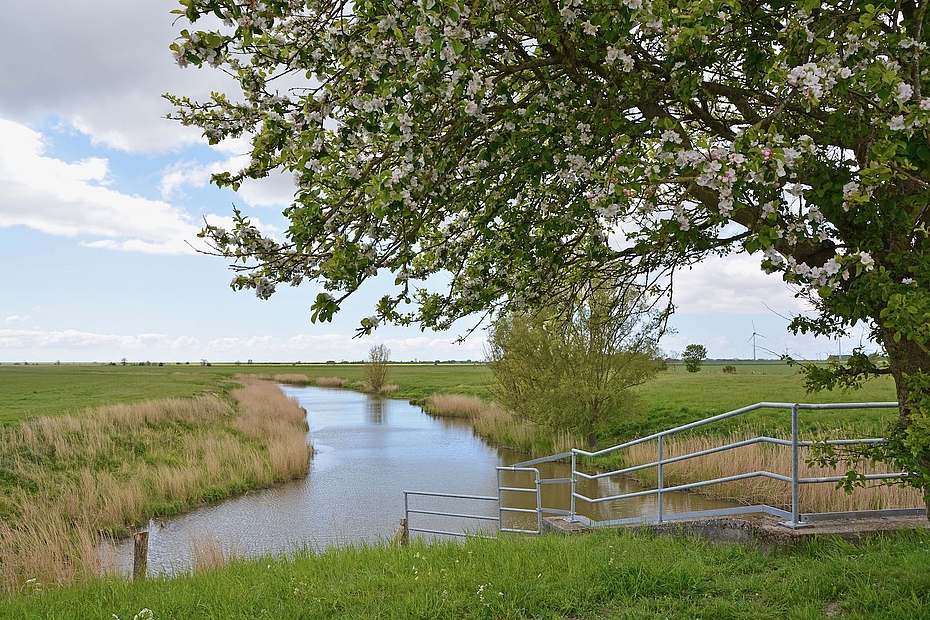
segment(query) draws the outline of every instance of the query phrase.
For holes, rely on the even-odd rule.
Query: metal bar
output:
[[[828,440],[824,443],[831,445],[840,445],[863,444],[878,444],[885,443],[887,440],[883,438],[862,438],[860,439],[836,440]],[[803,442],[807,445],[813,445],[819,442]]]
[[[572,454],[570,451],[558,454],[517,463],[510,467],[521,468],[531,467],[540,464],[569,458]]]
[[[626,448],[656,439],[660,436],[665,436],[681,432],[750,412],[759,409],[765,408],[788,409],[794,405],[787,403],[762,402],[713,416],[664,431],[659,432],[612,447],[593,452],[589,452],[578,449],[573,449],[573,454],[579,454],[583,456],[594,457],[603,455],[617,450]]]
[[[812,410],[845,409],[887,408],[894,408],[899,406],[898,402],[886,401],[880,401],[878,402],[850,403],[835,403],[813,404],[795,404],[799,409]]]
[[[754,411],[762,408],[781,409],[792,409],[795,405],[802,409],[820,410],[825,409],[850,409],[883,408],[898,407],[897,403],[884,401],[883,402],[853,403],[807,404],[768,402],[761,402],[731,411],[723,413],[634,440],[619,445],[593,452],[577,449],[573,449],[572,453],[590,457],[600,456],[618,450],[656,439],[660,436],[665,436],[674,434]]]
[[[502,491],[525,492],[536,492],[536,490],[532,488],[522,487],[500,487],[499,490]]]
[[[551,479],[541,479],[539,484],[568,484],[573,480],[570,478],[553,478]]]
[[[845,480],[847,476],[831,476],[829,477],[805,478],[799,479],[799,483],[805,483],[809,484],[818,483],[837,482],[841,480]],[[898,473],[887,473],[867,474],[862,476],[863,479],[868,480],[879,480],[903,477],[905,475],[902,471]]]
[[[541,492],[540,475],[537,468],[535,476],[536,487],[537,519],[537,533],[541,533],[542,529],[542,509]]]
[[[765,477],[785,482],[792,482],[790,477],[766,471],[757,471],[744,474],[730,476],[665,488],[664,493],[686,490],[719,483],[728,482],[758,477]],[[643,491],[601,498],[589,498],[583,495],[577,493],[573,493],[574,497],[584,500],[590,503],[600,503],[608,501],[614,501],[633,497],[651,495],[659,493],[657,489],[651,489]]]
[[[577,484],[577,455],[573,450],[571,458],[571,482],[570,505],[569,521],[574,523],[576,516],[576,505],[575,501]]]
[[[790,523],[790,527],[796,528],[801,526],[800,517],[799,482],[800,475],[798,446],[799,440],[799,407],[797,404],[792,407],[792,483],[792,519]]]
[[[491,516],[474,515],[457,513],[412,509],[408,514],[420,514],[442,516],[461,518],[466,518],[478,520],[498,521],[498,518]]]
[[[471,534],[438,530],[415,528],[408,528],[409,531],[416,532],[460,537],[469,537],[492,538],[491,536],[475,534]]]
[[[406,494],[422,496],[439,497],[454,498],[467,499],[493,501],[499,498],[492,496],[484,496],[460,494],[413,491],[403,491]]]
[[[536,513],[537,511],[536,509],[528,508],[521,508],[501,507],[501,511],[509,512],[522,513]]]
[[[501,528],[500,531],[503,532],[511,533],[534,534],[539,534],[540,532],[532,530],[521,529],[513,528]]]
[[[502,479],[502,472],[500,469],[496,469],[497,475],[498,497],[498,532],[503,531],[503,527],[504,523],[503,518],[504,515],[503,504]]]
[[[663,501],[664,497],[663,493],[664,481],[664,467],[663,463],[664,455],[664,436],[660,436],[658,439],[658,482],[657,508],[658,522],[661,523],[663,519]]]

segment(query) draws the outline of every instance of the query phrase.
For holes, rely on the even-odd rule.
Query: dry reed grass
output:
[[[663,473],[665,487],[709,479],[757,471],[766,471],[791,477],[792,461],[790,447],[770,444],[755,444],[665,465]],[[922,507],[922,494],[916,489],[899,486],[889,486],[876,481],[849,494],[835,488],[835,483],[804,484],[800,488],[801,511],[810,513]],[[765,504],[787,510],[791,510],[791,487],[787,483],[763,477],[749,479],[704,487],[704,494],[733,500],[745,504]],[[666,438],[664,450],[667,458],[707,449],[761,434],[753,429],[738,436],[694,436],[682,438]],[[657,442],[648,442],[630,448],[625,457],[627,466],[655,461],[657,457]],[[847,468],[832,469],[806,464],[810,452],[806,450],[801,453],[799,472],[801,477],[821,477],[845,475]],[[654,485],[657,479],[655,467],[635,473],[636,477],[647,484]],[[862,473],[885,473],[890,471],[879,464],[873,469],[866,463],[859,463],[856,469]]]
[[[538,429],[531,423],[519,418],[496,403],[490,403],[479,412],[473,421],[473,428],[476,433],[491,440],[500,445],[512,448],[518,451],[532,453],[539,435]]]
[[[272,377],[275,382],[287,384],[291,385],[304,386],[313,384],[315,381],[304,374],[277,374]]]
[[[118,532],[148,516],[173,512],[243,490],[305,475],[312,449],[307,445],[305,412],[271,382],[239,377],[243,387],[234,391],[235,406],[215,396],[107,406],[73,417],[36,418],[11,426],[0,427],[0,450],[5,484],[0,489],[0,590],[15,592],[27,583],[66,584],[101,574],[100,541],[110,532]]]
[[[319,377],[315,379],[315,384],[319,387],[329,387],[340,388],[344,387],[348,380],[342,378],[336,377]]]
[[[362,381],[360,382],[356,382],[353,387],[354,387],[365,393],[375,395],[386,395],[398,390],[398,384],[386,383],[375,389],[368,382]]]
[[[231,561],[243,557],[243,553],[240,547],[234,543],[225,543],[212,535],[191,539],[191,569],[196,572],[205,571],[214,571],[222,568]]]
[[[475,418],[487,405],[482,399],[476,396],[453,394],[433,394],[428,399],[425,407],[428,412],[435,415],[446,417],[453,417],[471,419]]]

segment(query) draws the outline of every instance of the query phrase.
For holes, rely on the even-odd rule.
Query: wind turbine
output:
[[[757,332],[753,320],[752,324],[753,330],[750,340],[752,341],[753,349],[753,361],[756,361],[756,350],[757,346],[756,343],[756,338],[759,337],[765,338],[765,336]]]

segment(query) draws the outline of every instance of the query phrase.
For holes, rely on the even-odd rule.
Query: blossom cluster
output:
[[[449,0],[372,2],[255,0],[243,5],[227,0],[185,0],[188,19],[217,14],[225,23],[213,31],[184,30],[173,48],[178,64],[224,66],[242,89],[238,100],[219,94],[202,104],[174,97],[180,121],[201,126],[211,142],[252,135],[251,162],[242,170],[216,176],[215,182],[235,187],[243,179],[288,169],[297,187],[287,241],[274,241],[241,219],[233,232],[207,230],[218,251],[253,267],[238,274],[233,284],[267,298],[277,283],[319,278],[341,298],[384,268],[397,274],[397,293],[366,322],[370,325],[397,318],[393,308],[411,302],[410,288],[441,270],[454,274],[441,301],[423,292],[423,322],[436,324],[502,300],[532,299],[540,287],[612,261],[636,261],[623,251],[633,245],[698,253],[728,243],[763,252],[763,266],[812,291],[839,290],[885,263],[869,236],[852,234],[876,219],[890,179],[917,178],[908,141],[917,141],[930,124],[930,102],[912,70],[926,54],[926,46],[881,9],[860,20],[832,20],[830,2],[816,15],[797,10],[776,29],[723,0],[687,3],[687,8],[633,0],[608,5],[588,0],[522,6]],[[868,127],[876,152],[856,154],[835,126],[844,113]],[[730,48],[766,36],[758,63],[725,66]],[[811,260],[804,254],[811,247],[828,248]],[[746,234],[729,235],[734,225]]]

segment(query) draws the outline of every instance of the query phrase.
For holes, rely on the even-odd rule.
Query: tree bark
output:
[[[890,370],[895,382],[897,398],[899,405],[899,423],[901,431],[905,431],[912,423],[913,416],[920,412],[920,408],[930,401],[930,389],[927,393],[915,392],[908,378],[930,374],[930,353],[923,343],[903,338],[896,343],[890,330],[883,327],[883,338],[886,351],[889,357]],[[930,446],[922,446],[921,453],[915,457],[919,465],[925,469],[930,469]],[[927,512],[926,516],[930,521],[930,486],[924,485],[922,489]]]

